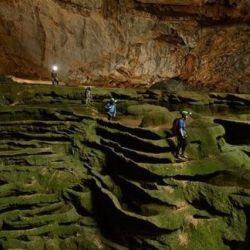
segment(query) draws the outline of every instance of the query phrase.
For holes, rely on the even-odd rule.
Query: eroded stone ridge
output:
[[[173,156],[174,147],[167,132],[128,126],[101,118],[93,117],[87,107],[75,104],[71,94],[60,99],[60,104],[56,104],[62,90],[56,87],[42,107],[35,104],[15,104],[11,106],[2,106],[0,110],[0,230],[0,244],[3,249],[174,249],[234,249],[247,247],[249,243],[250,194],[249,177],[249,140],[238,146],[228,144],[224,138],[226,124],[219,120],[220,125],[202,116],[192,123],[189,130],[190,146],[188,150],[192,158],[186,162],[177,162]]]

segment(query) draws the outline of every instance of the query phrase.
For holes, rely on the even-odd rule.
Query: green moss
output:
[[[170,126],[172,123],[175,117],[175,115],[168,111],[166,108],[154,105],[147,104],[143,104],[141,105],[132,105],[128,107],[127,111],[129,115],[133,115],[142,118],[142,121],[141,126],[143,127],[156,126],[165,124],[166,125]]]
[[[168,110],[166,108],[154,105],[146,104],[139,104],[137,105],[132,105],[128,107],[128,114],[136,115],[138,116],[142,116],[149,112],[168,112]]]
[[[6,240],[7,241],[0,241],[0,246],[4,249],[23,249],[34,250],[32,249],[40,250],[44,250],[44,241],[42,238],[38,237],[32,237],[28,240],[24,240],[12,239],[11,238]]]
[[[93,205],[92,194],[90,191],[86,192],[79,192],[69,189],[67,189],[64,193],[65,196],[69,199],[73,200],[73,202],[77,204],[78,209],[80,208],[82,211],[83,212],[90,214],[93,214]]]
[[[20,220],[21,221],[15,222],[9,220],[5,220],[6,225],[7,225],[13,229],[18,229],[30,227],[38,227],[51,223],[56,222],[60,224],[64,224],[76,222],[80,217],[75,210],[76,209],[72,209],[64,213],[59,213],[51,215],[49,215],[33,216],[32,218],[26,217],[21,217]]]
[[[118,89],[93,89],[96,100],[92,106],[87,108],[82,104],[84,88],[44,86],[11,85],[0,86],[0,95],[5,98],[0,109],[1,122],[0,127],[2,138],[0,142],[0,232],[1,248],[45,249],[91,249],[110,248],[119,249],[123,247],[131,248],[168,249],[227,249],[231,243],[244,242],[247,231],[248,216],[246,212],[250,203],[249,193],[247,189],[250,170],[249,150],[247,146],[234,146],[227,144],[223,138],[225,132],[223,127],[213,123],[213,117],[194,113],[188,123],[188,154],[191,159],[185,162],[177,162],[173,156],[174,148],[166,138],[170,136],[169,129],[178,114],[158,105],[141,104],[136,90]],[[127,115],[137,121],[143,120],[141,125],[153,130],[125,126],[124,124],[97,119],[98,111],[110,94],[119,99],[118,108],[123,119],[127,119]],[[207,102],[206,98],[196,94],[189,97],[199,102]],[[179,93],[180,97],[187,98],[191,93]]]
[[[222,126],[216,125],[215,124],[211,125],[207,124],[207,127],[204,122],[200,122],[196,121],[196,126],[188,128],[188,141],[190,142],[189,149],[190,153],[195,156],[199,158],[202,158],[210,156],[214,154],[220,153],[220,150],[218,138],[222,137],[225,133],[224,129]]]

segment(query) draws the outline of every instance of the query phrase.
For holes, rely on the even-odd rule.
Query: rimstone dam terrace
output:
[[[98,250],[183,250],[250,250],[250,6],[250,0],[0,0],[0,250]],[[186,151],[181,143],[187,144]]]

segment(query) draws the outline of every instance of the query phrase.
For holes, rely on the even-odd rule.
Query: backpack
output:
[[[105,111],[108,112],[110,108],[110,102],[107,102],[105,106],[104,107]]]
[[[172,130],[171,128],[173,135],[177,135],[179,131],[179,122],[180,118],[176,118],[173,122],[172,126]]]

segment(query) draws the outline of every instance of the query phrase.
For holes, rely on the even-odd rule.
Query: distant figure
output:
[[[91,103],[92,98],[92,94],[91,87],[87,87],[85,91],[85,104],[88,105]]]
[[[181,111],[180,114],[181,114],[181,118],[174,119],[172,131],[175,137],[176,135],[177,139],[178,142],[175,154],[175,156],[178,159],[184,158],[182,159],[187,159],[189,158],[185,155],[185,151],[187,144],[187,137],[186,122],[187,118],[191,115],[191,112],[185,111]]]
[[[59,85],[58,72],[58,67],[57,66],[53,66],[52,68],[51,75],[52,85],[55,85],[53,86],[58,85]]]
[[[107,112],[108,116],[108,120],[111,120],[116,117],[117,107],[116,108],[116,103],[117,101],[113,98],[111,98],[105,106],[105,111]]]

